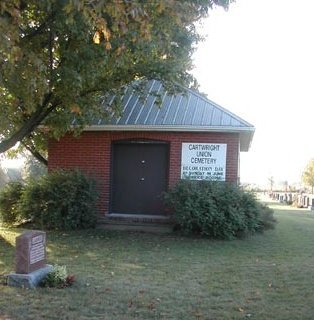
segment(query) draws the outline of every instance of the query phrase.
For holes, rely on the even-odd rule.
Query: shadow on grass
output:
[[[5,278],[4,276],[10,271],[13,265],[14,261],[14,246],[2,236],[0,234],[0,245],[1,249],[0,254],[0,285],[6,283]]]
[[[12,247],[15,247],[8,241],[7,240],[7,239],[0,235],[0,245],[3,249],[4,247],[4,251],[8,250]]]
[[[306,220],[284,206],[282,211],[288,214],[278,214],[280,221],[277,228],[245,240],[221,241],[171,235],[154,235],[145,233],[96,230],[84,230],[67,232],[47,231],[48,262],[67,266],[68,272],[75,274],[77,281],[73,286],[65,290],[41,288],[37,290],[18,290],[3,287],[0,297],[0,318],[4,314],[14,320],[43,319],[109,319],[113,320],[177,319],[185,320],[198,319],[243,319],[252,314],[254,319],[313,319],[313,297],[312,293],[313,265],[314,259],[313,250],[312,224],[308,224]],[[3,242],[7,251],[14,252],[14,245]],[[8,236],[13,237],[13,233],[8,232]]]

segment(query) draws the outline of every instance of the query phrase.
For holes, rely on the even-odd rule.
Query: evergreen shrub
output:
[[[97,195],[96,186],[94,180],[86,176],[78,170],[57,170],[41,177],[37,180],[29,180],[22,194],[19,204],[19,209],[22,215],[36,226],[44,229],[67,230],[81,229],[94,227],[96,223],[96,207]]]
[[[267,229],[274,228],[276,221],[273,216],[273,211],[257,201],[253,193],[246,192],[236,185],[224,182],[210,181],[200,181],[182,180],[165,195],[166,204],[174,211],[175,218],[178,228],[187,234],[198,234],[217,239],[231,239],[243,237],[256,232],[261,232]]]
[[[5,188],[0,191],[0,222],[4,225],[10,226],[24,222],[30,222],[32,226],[44,229],[67,230],[83,229],[95,227],[97,216],[96,210],[97,194],[97,190],[95,181],[78,170],[56,170],[37,179],[29,179],[26,183],[18,182],[11,182],[7,184]]]
[[[19,181],[14,181],[6,184],[4,188],[0,191],[0,221],[3,225],[7,225],[9,226],[21,222],[22,218],[19,212],[18,205],[20,198],[24,188],[23,182]]]

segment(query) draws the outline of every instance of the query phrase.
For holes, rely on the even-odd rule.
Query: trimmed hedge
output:
[[[166,204],[174,210],[175,218],[178,228],[187,234],[198,234],[217,239],[231,239],[243,237],[256,232],[261,232],[267,229],[274,228],[276,221],[273,216],[273,211],[267,207],[259,203],[253,194],[244,191],[236,185],[223,182],[182,180],[165,195]]]
[[[5,212],[12,212],[16,222],[18,220],[28,221],[35,227],[46,229],[70,230],[96,227],[96,208],[97,194],[95,182],[93,180],[77,170],[56,170],[35,180],[28,180],[21,192],[18,199],[7,208]],[[0,197],[5,197],[5,194],[1,192]]]

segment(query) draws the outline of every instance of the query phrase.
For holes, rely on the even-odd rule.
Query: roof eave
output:
[[[168,132],[211,132],[234,133],[239,133],[240,139],[240,152],[246,152],[249,150],[253,136],[255,131],[254,127],[236,127],[228,126],[224,127],[214,126],[198,126],[166,125],[92,125],[86,127],[83,131],[150,131],[161,132],[159,131]]]

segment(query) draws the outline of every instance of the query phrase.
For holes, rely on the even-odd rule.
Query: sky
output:
[[[208,98],[234,113],[255,126],[256,130],[249,152],[241,153],[240,168],[240,178],[242,183],[255,183],[261,185],[267,185],[269,178],[273,177],[276,184],[286,180],[291,185],[300,181],[302,173],[306,165],[314,156],[314,109],[314,17],[314,0],[297,1],[293,0],[236,0],[227,11],[220,8],[212,10],[200,29],[203,34],[207,34],[206,41],[199,44],[194,57],[195,69],[193,73],[199,82],[201,91],[207,94]]]

